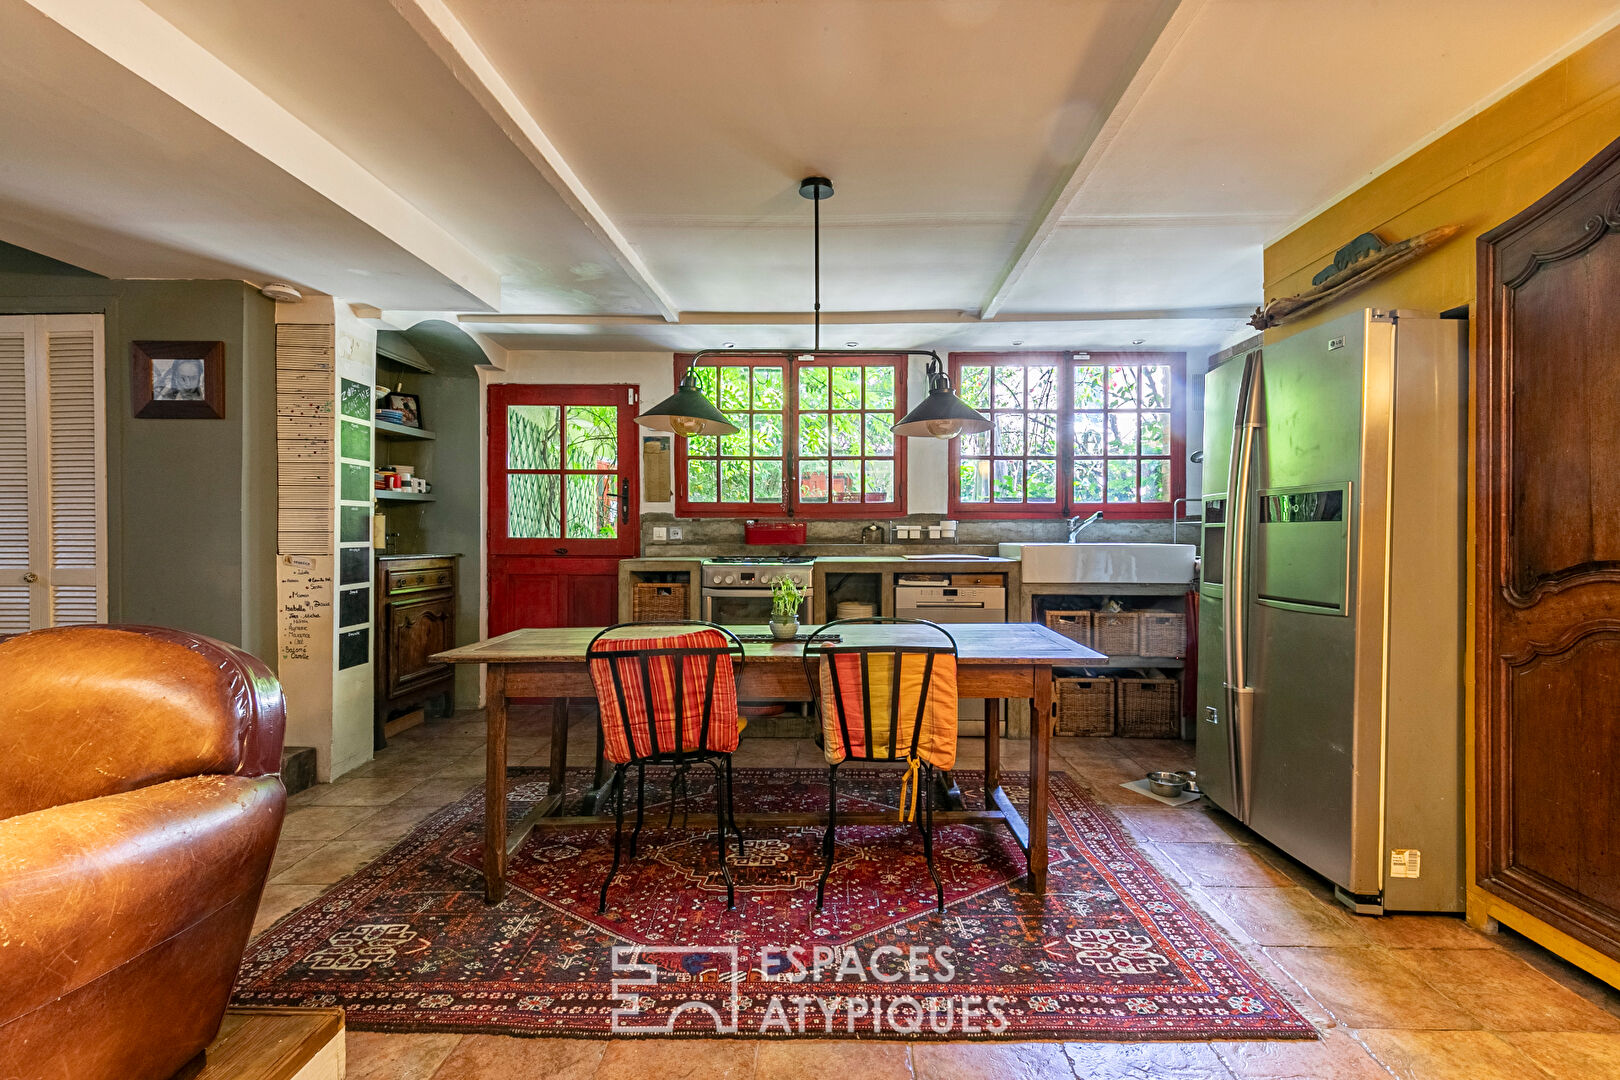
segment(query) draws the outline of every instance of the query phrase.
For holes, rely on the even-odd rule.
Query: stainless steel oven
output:
[[[810,614],[811,576],[812,558],[799,556],[775,556],[771,557],[721,557],[705,560],[702,570],[703,619],[722,625],[763,625],[769,621],[772,602],[772,590],[776,582],[784,577],[795,580],[804,595],[799,614],[800,622],[808,622]]]

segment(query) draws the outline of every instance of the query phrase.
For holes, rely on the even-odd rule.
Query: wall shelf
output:
[[[375,489],[373,494],[378,502],[434,502],[434,496],[430,494],[414,493],[398,491]]]
[[[394,424],[380,419],[374,419],[373,424],[376,433],[379,438],[390,440],[433,440],[437,438],[436,434],[431,431]]]

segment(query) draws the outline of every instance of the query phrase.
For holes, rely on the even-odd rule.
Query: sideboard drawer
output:
[[[449,565],[435,567],[389,567],[386,572],[384,591],[389,594],[448,588],[453,584],[453,570]]]

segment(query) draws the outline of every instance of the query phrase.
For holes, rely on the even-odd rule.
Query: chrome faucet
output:
[[[1093,523],[1103,518],[1103,511],[1097,511],[1082,520],[1078,515],[1068,519],[1068,543],[1075,543],[1079,533]]]

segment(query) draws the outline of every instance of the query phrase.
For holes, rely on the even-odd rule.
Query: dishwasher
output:
[[[1004,623],[1006,619],[1006,590],[1004,586],[954,586],[934,580],[916,580],[902,576],[897,579],[895,589],[895,616],[902,618],[922,619],[945,625],[967,623]],[[984,735],[984,701],[973,699],[960,702],[959,710],[959,735],[976,737]]]

